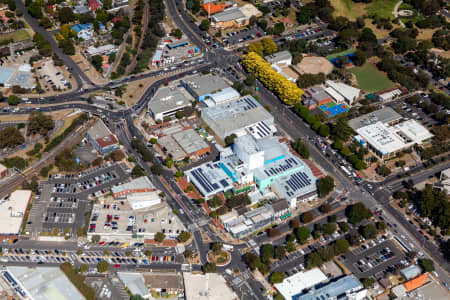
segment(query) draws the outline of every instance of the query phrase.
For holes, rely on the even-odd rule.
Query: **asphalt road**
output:
[[[58,45],[53,37],[53,34],[49,32],[39,25],[38,20],[34,18],[29,14],[27,9],[24,3],[20,0],[15,0],[17,10],[21,10],[23,13],[23,17],[28,24],[32,27],[35,32],[41,34],[51,45],[53,51],[63,62],[65,66],[70,68],[70,72],[74,77],[77,83],[77,91],[83,86],[83,81],[92,85],[94,85],[88,77],[72,59],[67,55],[63,53],[62,49],[58,47]]]

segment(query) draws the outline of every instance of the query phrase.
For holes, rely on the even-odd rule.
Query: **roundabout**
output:
[[[213,263],[218,267],[223,267],[227,265],[232,261],[231,253],[227,252],[229,251],[221,250],[220,253],[214,254],[216,253],[212,250],[211,250],[207,252],[206,258],[208,263]]]

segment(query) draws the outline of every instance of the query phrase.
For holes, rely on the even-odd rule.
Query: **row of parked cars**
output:
[[[102,174],[86,180],[77,183],[78,187],[81,189],[86,190],[100,185],[116,178],[117,176],[113,173],[108,171]]]

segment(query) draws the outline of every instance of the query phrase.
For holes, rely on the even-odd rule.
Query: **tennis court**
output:
[[[332,117],[336,116],[349,110],[349,108],[344,104],[337,104],[333,102],[329,102],[331,103],[324,104],[319,107],[327,116]]]

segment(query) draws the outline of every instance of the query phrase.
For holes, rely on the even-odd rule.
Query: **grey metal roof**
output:
[[[216,134],[222,139],[234,132],[248,127],[262,121],[266,121],[269,125],[273,123],[274,118],[270,113],[255,100],[252,96],[248,95],[233,101],[228,102],[222,105],[217,105],[213,107],[206,108],[202,110],[202,116],[205,121]]]
[[[34,268],[19,266],[8,266],[6,271],[22,286],[30,299],[45,300],[83,300],[85,299],[75,287],[58,267],[32,267]]]
[[[289,51],[285,50],[286,51],[281,51],[268,56],[264,56],[265,60],[272,64],[278,63],[280,61],[290,59],[292,58],[292,56]]]
[[[149,290],[145,284],[144,276],[140,273],[117,272],[117,276],[121,281],[130,291],[133,295],[140,295],[145,298],[149,295],[150,295],[150,291]]]
[[[348,125],[354,130],[373,124],[377,122],[380,122],[384,124],[389,123],[396,120],[400,120],[402,118],[401,115],[396,112],[390,107],[384,107],[384,108],[356,118],[349,120]]]
[[[226,10],[220,13],[218,13],[212,16],[213,20],[216,22],[224,22],[238,19],[245,18],[245,16],[242,12],[238,7],[234,7]]]
[[[339,279],[324,286],[317,289],[314,289],[303,295],[295,299],[304,300],[329,299],[334,299],[339,298],[339,296],[345,295],[346,292],[351,290],[355,291],[364,289],[364,287],[358,279],[354,275],[350,275]]]
[[[154,190],[155,190],[155,186],[153,184],[147,176],[143,176],[138,178],[132,180],[132,181],[122,184],[118,186],[113,186],[111,189],[112,193],[119,193],[126,190],[137,189],[145,189],[150,188]]]
[[[207,95],[212,93],[217,92],[223,89],[230,87],[227,81],[223,78],[219,76],[211,74],[205,74],[207,75],[200,74],[196,74],[183,80],[184,83],[189,86],[189,88],[193,91],[199,96]]]
[[[152,112],[153,114],[157,114],[166,112],[185,107],[191,105],[191,101],[193,100],[188,93],[183,91],[179,88],[175,87],[161,87],[155,94],[149,102],[148,107]]]
[[[188,129],[177,133],[173,134],[173,137],[176,142],[180,145],[187,154],[191,154],[208,147],[208,145],[200,135],[193,129]]]
[[[4,67],[0,67],[0,84],[5,84],[12,75],[13,74],[15,70],[11,68]]]
[[[103,122],[102,120],[98,119],[94,125],[88,130],[88,134],[95,139],[104,138],[102,137],[108,136],[112,134],[111,132]]]

